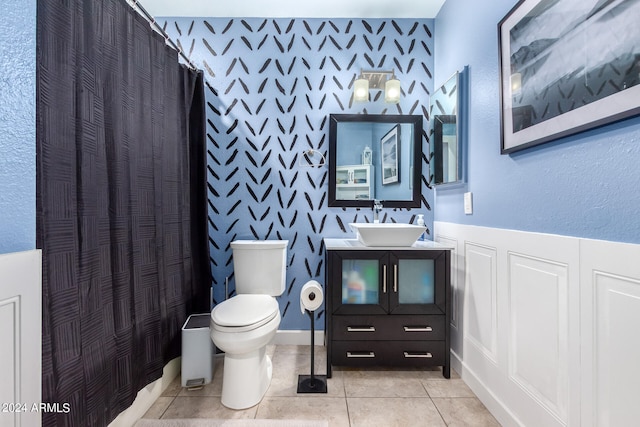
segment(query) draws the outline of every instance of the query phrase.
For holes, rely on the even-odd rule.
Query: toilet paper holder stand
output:
[[[314,321],[314,311],[312,311],[305,309],[305,312],[309,315],[311,322],[311,370],[310,375],[299,375],[297,393],[327,393],[326,375],[314,375],[314,338],[315,334]],[[316,296],[312,294],[309,296],[312,300],[311,296]]]

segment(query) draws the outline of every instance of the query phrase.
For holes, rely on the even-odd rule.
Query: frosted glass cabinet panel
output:
[[[434,259],[399,259],[397,266],[398,297],[400,304],[434,304],[435,288]]]
[[[357,259],[352,260],[345,260],[342,264],[342,304],[377,304],[379,300],[379,263],[377,260]]]
[[[388,257],[385,251],[346,251],[342,252],[334,252],[331,257],[333,261],[330,274],[336,290],[330,294],[333,302],[332,306],[339,312],[355,314],[367,313],[372,311],[379,314],[383,314],[388,310],[389,302],[387,288],[388,278],[384,275],[388,270]]]

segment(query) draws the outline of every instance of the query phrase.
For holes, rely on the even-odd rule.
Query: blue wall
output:
[[[406,19],[238,19],[216,18],[209,19],[171,18],[164,22],[166,30],[182,47],[196,65],[204,70],[207,84],[209,156],[210,248],[214,279],[214,298],[216,302],[224,299],[224,281],[232,272],[230,242],[235,239],[288,239],[290,244],[286,291],[279,299],[283,319],[280,329],[309,329],[309,321],[299,310],[299,291],[310,278],[324,282],[323,237],[356,237],[348,228],[348,222],[372,220],[372,209],[327,208],[328,167],[310,168],[298,165],[302,151],[312,148],[328,156],[329,113],[414,114],[425,116],[432,88],[433,44],[432,20]],[[383,100],[352,104],[352,82],[362,69],[392,69],[402,84],[403,96],[399,105],[385,104]],[[387,221],[415,222],[416,213],[424,213],[427,226],[432,227],[432,191],[423,184],[424,203],[420,209],[404,210],[383,209]],[[321,312],[316,325],[323,329],[323,320]],[[427,143],[423,139],[423,152],[428,152]],[[372,91],[372,98],[381,93]]]
[[[466,186],[450,189],[436,189],[435,220],[457,223],[635,243],[640,243],[640,189],[640,118],[636,117],[509,155],[500,155],[500,115],[497,24],[515,5],[517,0],[500,0],[484,1],[485,5],[471,8],[466,0],[448,0],[435,21],[435,84],[441,84],[455,71],[469,64],[468,180]],[[463,209],[463,194],[466,190],[473,192],[473,215],[465,215]]]
[[[3,12],[0,16],[0,253],[28,250],[35,248],[35,120],[36,27],[36,0],[6,0],[3,4]]]
[[[36,20],[36,0],[8,0],[3,3],[3,12],[0,17],[0,253],[22,251],[35,248],[36,234],[36,168]]]

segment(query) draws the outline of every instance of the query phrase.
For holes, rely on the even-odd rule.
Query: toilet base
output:
[[[270,357],[266,355],[266,345],[260,349],[239,355],[225,354],[223,373],[223,380],[221,402],[224,406],[233,409],[245,409],[256,405],[261,401],[269,386],[272,376],[272,363]]]

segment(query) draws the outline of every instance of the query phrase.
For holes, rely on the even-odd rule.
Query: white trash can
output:
[[[200,387],[212,381],[215,360],[214,355],[214,346],[210,334],[210,313],[205,314],[194,314],[189,316],[182,328],[182,348],[181,371],[181,382],[182,386],[191,388]]]

